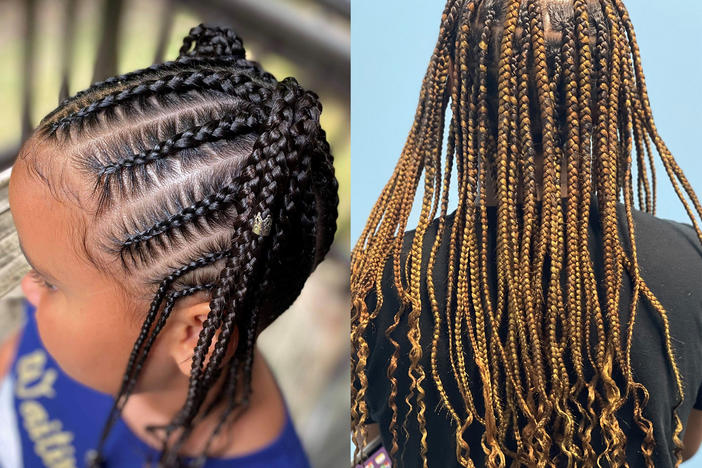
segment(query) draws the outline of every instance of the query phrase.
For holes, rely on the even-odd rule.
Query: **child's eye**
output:
[[[32,269],[31,269],[29,273],[33,280],[42,287],[50,291],[54,291],[57,290],[56,286],[46,281],[36,270]]]

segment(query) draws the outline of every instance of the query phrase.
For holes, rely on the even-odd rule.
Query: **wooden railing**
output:
[[[350,62],[349,30],[350,0],[311,0],[307,2],[287,2],[283,0],[162,0],[162,13],[158,17],[159,24],[154,29],[158,35],[153,55],[155,63],[163,61],[167,42],[170,36],[176,12],[180,9],[189,11],[208,23],[233,27],[244,39],[246,44],[252,43],[263,52],[272,51],[286,58],[298,66],[307,86],[336,95],[348,101]],[[21,133],[15,143],[0,149],[0,170],[10,167],[22,142],[33,129],[32,103],[34,96],[35,61],[38,34],[38,0],[23,0],[17,3],[23,7],[23,42],[21,76]],[[119,53],[119,34],[127,4],[124,0],[102,0],[100,16],[100,37],[94,61],[93,82],[116,74]],[[61,45],[60,85],[57,100],[65,98],[69,92],[70,62],[76,51],[75,33],[77,13],[82,3],[75,0],[64,0]]]

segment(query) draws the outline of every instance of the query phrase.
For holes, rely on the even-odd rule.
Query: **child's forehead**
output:
[[[89,182],[81,172],[77,170],[73,160],[75,152],[69,148],[46,141],[37,141],[37,137],[31,137],[21,149],[12,170],[10,185],[17,184],[22,195],[32,192],[36,196],[49,196],[56,204],[72,206],[82,211],[90,211],[93,204],[90,195]]]
[[[18,160],[13,167],[9,187],[9,199],[11,212],[16,229],[23,246],[32,258],[43,265],[44,252],[54,250],[66,255],[62,261],[72,258],[76,260],[82,257],[80,247],[85,239],[87,220],[85,213],[74,202],[78,194],[65,183],[56,183],[61,177],[54,174],[44,173],[33,173],[35,167],[24,160]],[[49,255],[49,257],[63,257],[63,255]]]

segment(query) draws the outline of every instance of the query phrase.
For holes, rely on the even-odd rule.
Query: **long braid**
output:
[[[284,119],[284,115],[288,109],[279,109],[269,117],[269,129],[262,133],[251,155],[249,164],[243,168],[242,173],[248,180],[241,181],[241,192],[248,198],[242,201],[242,210],[251,207],[259,212],[264,219],[273,214],[276,201],[283,178],[287,176],[287,168],[282,170],[290,153],[297,153],[297,149],[293,149],[289,136],[289,120]],[[247,291],[246,283],[241,284],[245,279],[255,285],[256,280],[255,272],[258,260],[258,250],[262,247],[263,237],[252,234],[245,224],[246,220],[252,220],[254,215],[251,211],[243,211],[240,220],[240,227],[235,225],[232,241],[239,243],[223,272],[222,285],[223,291],[227,290],[227,283],[241,285],[236,295],[229,300],[233,302],[233,310],[244,310]],[[195,407],[199,393],[194,386],[207,388],[212,381],[216,379],[220,363],[228,346],[236,316],[231,313],[222,323],[222,330],[206,368],[202,369],[202,363],[194,360],[191,372],[190,395],[182,416],[183,420],[194,417],[194,413],[188,411],[191,407]],[[211,334],[206,332],[207,326],[203,324],[203,333],[196,349],[209,349],[212,338]],[[213,304],[213,312],[224,309],[226,302]],[[219,327],[219,322],[210,327],[210,332]],[[272,141],[274,136],[278,136],[279,142]],[[203,378],[199,379],[202,372]]]
[[[290,177],[290,189],[283,194],[284,200],[276,216],[281,221],[281,225],[285,225],[284,220],[297,216],[305,228],[302,233],[307,233],[307,240],[301,239],[297,236],[292,239],[284,240],[284,236],[296,234],[283,231],[275,233],[275,240],[267,251],[267,258],[263,263],[266,269],[260,277],[262,278],[256,289],[256,297],[267,294],[271,285],[282,280],[295,281],[294,279],[281,277],[272,266],[274,261],[284,254],[283,247],[288,243],[293,243],[311,253],[307,258],[314,263],[314,254],[316,240],[317,216],[313,201],[309,200],[309,193],[299,191],[298,187],[305,187],[309,181],[309,171],[299,171],[296,177]],[[226,387],[222,388],[221,393],[228,397],[228,403],[203,453],[203,458],[211,442],[224,425],[230,415],[236,409],[235,392],[238,381],[238,368],[241,364],[245,378],[243,394],[238,405],[243,408],[247,407],[251,389],[251,370],[254,358],[253,347],[256,334],[266,323],[260,324],[262,314],[254,307],[249,314],[245,347],[238,349],[229,367]],[[317,113],[321,110],[313,95],[307,93],[304,98],[294,101],[296,112],[303,114],[303,118],[292,128],[292,137],[305,139],[304,122],[309,122],[317,118]],[[332,200],[337,199],[336,184],[331,166],[323,164],[334,181],[330,185],[335,189],[327,194]],[[313,152],[303,152],[300,165],[304,168],[309,168],[312,160]],[[281,298],[281,308],[287,308],[295,297]],[[327,236],[321,248],[324,252],[328,249],[331,237]],[[211,410],[212,404],[203,414],[207,415]],[[301,203],[303,198],[307,198],[306,203]]]
[[[640,279],[633,224],[631,211],[633,206],[631,182],[631,169],[627,168],[625,202],[630,236],[629,243],[632,250],[632,259],[634,290],[627,335],[627,341],[625,354],[627,358],[626,369],[634,395],[634,412],[636,423],[645,435],[642,441],[641,448],[647,467],[655,466],[652,459],[654,442],[653,427],[652,422],[644,416],[642,410],[648,400],[648,392],[645,386],[633,380],[631,365],[631,349],[638,302],[641,295],[641,289],[645,286]],[[644,158],[644,147],[640,139],[645,138],[645,152],[651,153],[648,137],[644,133],[642,118],[643,112],[638,94],[634,92],[634,81],[631,56],[627,54],[627,61],[623,69],[624,73],[623,80],[626,98],[631,100],[632,110],[626,110],[626,129],[624,130],[627,135],[632,133],[640,171],[638,179],[640,190],[642,185],[645,193],[645,201],[639,193],[639,206],[650,212],[655,211],[651,196]],[[627,156],[627,166],[631,163],[631,144],[628,140],[625,152]],[[643,405],[640,400],[638,390],[643,393]]]
[[[244,168],[241,173],[249,175],[250,181],[242,183],[242,191],[252,197],[243,204],[256,207],[263,218],[273,214],[275,204],[285,177],[289,177],[290,166],[295,171],[295,158],[290,154],[298,154],[307,150],[306,146],[294,147],[290,133],[291,120],[294,116],[291,109],[274,103],[273,107],[275,111],[269,118],[270,130],[262,133],[252,153],[250,163],[251,171]],[[194,360],[191,375],[189,396],[182,411],[166,433],[168,437],[172,428],[183,423],[189,424],[195,416],[205,394],[204,390],[219,376],[219,365],[223,358],[232,333],[236,315],[230,314],[221,324],[221,332],[211,357],[203,370],[201,362]],[[242,278],[236,277],[246,271],[245,279],[252,284],[256,284],[257,253],[261,248],[263,237],[250,235],[248,229],[241,232],[235,231],[231,240],[237,239],[241,246],[230,259],[230,264],[224,268],[223,277],[233,284],[239,284],[240,288],[232,298],[234,305],[233,310],[246,309],[246,287],[241,287]],[[284,82],[281,90],[283,95],[278,102],[291,106],[299,96],[294,92],[296,83]],[[205,324],[198,347],[208,349],[212,338],[211,334],[214,329],[219,328],[219,323],[208,328]],[[185,431],[174,446],[176,450],[189,434]],[[251,361],[247,360],[246,372],[251,371]],[[249,344],[253,338],[250,333],[246,339]],[[217,311],[217,305],[213,304],[213,311]],[[247,213],[250,220],[254,213]],[[254,314],[254,322],[249,326],[256,326]],[[273,141],[277,137],[279,141]]]
[[[431,359],[432,371],[432,377],[441,396],[442,402],[456,424],[460,425],[460,419],[444,388],[443,382],[438,370],[438,347],[441,331],[441,316],[434,288],[433,275],[428,275],[427,284],[431,295],[430,300],[435,323],[432,339]],[[443,186],[438,233],[443,233],[448,206],[448,194],[451,181],[450,176],[457,144],[456,137],[458,130],[452,121],[449,131],[448,146],[446,153],[446,164],[443,179]],[[441,239],[441,234],[437,234],[430,255],[428,263],[428,269],[433,271]],[[451,96],[456,96],[459,81],[456,77],[456,67],[452,69],[451,84]],[[449,342],[449,355],[452,367],[455,369],[451,342]],[[452,99],[452,112],[457,112],[456,99]],[[458,447],[457,457],[462,458]],[[450,331],[450,322],[448,326]]]
[[[354,303],[354,314],[351,332],[353,345],[351,370],[358,382],[358,386],[354,385],[351,390],[352,398],[351,409],[352,419],[360,421],[359,430],[354,432],[354,440],[357,448],[364,445],[366,435],[363,426],[367,412],[365,401],[365,393],[367,386],[367,379],[365,375],[365,364],[367,356],[367,347],[362,337],[372,315],[370,316],[363,300]],[[379,252],[391,243],[395,244],[394,250],[398,251],[398,243],[402,239],[390,240],[389,231],[400,219],[406,219],[409,212],[407,206],[410,199],[395,196],[393,188],[405,184],[405,179],[414,178],[418,172],[418,165],[413,157],[405,164],[399,165],[381,195],[381,200],[387,205],[387,211],[374,208],[370,217],[380,223],[379,233],[387,242],[373,245],[373,249]],[[357,262],[352,262],[351,279],[352,283],[357,281],[361,275],[368,288],[380,284],[382,277],[382,268],[377,255],[368,257],[374,263],[370,266],[376,273],[372,276],[365,275],[366,266],[362,259]],[[394,324],[384,332],[394,348],[387,374],[393,387],[391,394],[396,395],[396,380],[393,376],[398,357],[398,344],[391,338],[391,334],[398,323],[404,310],[400,310],[395,316]],[[449,33],[453,26],[458,8],[447,5],[441,27],[442,32],[436,46],[436,51],[444,48]],[[417,108],[415,121],[403,153],[413,154],[414,138],[425,124],[425,106],[421,101]],[[397,436],[397,406],[391,401],[393,416],[390,430],[394,435],[394,442],[391,450],[394,454],[399,448],[396,442]],[[395,283],[399,290],[403,290],[402,282],[400,278],[400,268],[399,255],[394,255],[393,260],[393,268],[395,272]],[[435,72],[436,60],[433,59],[427,74],[428,77]],[[378,289],[377,304],[382,306],[382,295]],[[367,225],[364,236],[369,237],[371,225]],[[427,89],[423,85],[421,95],[426,95]],[[403,303],[408,304],[406,298],[402,297]],[[396,212],[399,207],[401,212]]]
[[[85,193],[96,202],[91,213],[103,221],[96,250],[88,254],[103,266],[120,259],[112,273],[129,276],[135,287],[157,288],[128,361],[122,382],[91,462],[92,466],[104,464],[104,447],[108,436],[135,387],[148,355],[180,297],[206,290],[211,305],[193,353],[187,398],[179,412],[167,426],[148,426],[150,433],[164,432],[160,464],[171,467],[179,463],[178,453],[197,423],[224,402],[224,409],[198,463],[203,461],[212,442],[235,410],[239,415],[249,404],[255,340],[259,332],[292,304],[310,273],[329,251],[336,229],[338,187],[326,135],[319,125],[321,106],[315,93],[303,89],[292,77],[279,82],[256,63],[246,59],[242,42],[231,30],[200,25],[192,29],[184,41],[177,60],[102,81],[70,98],[43,119],[37,133],[42,140],[66,149],[68,163],[91,183]],[[202,406],[219,377],[224,383],[206,406]],[[207,355],[218,331],[213,354]],[[164,195],[147,197],[158,188]],[[238,340],[233,340],[235,328],[240,331]],[[63,163],[53,159],[46,164]]]
[[[415,451],[425,467],[432,454],[424,430],[423,392],[436,391],[456,430],[456,460],[463,466],[474,466],[465,437],[476,420],[484,427],[480,444],[488,466],[505,466],[507,454],[517,463],[541,467],[568,464],[627,466],[624,434],[616,414],[633,397],[633,420],[644,435],[640,452],[647,466],[651,466],[655,440],[651,422],[643,415],[649,396],[646,386],[634,380],[629,358],[637,304],[642,297],[661,316],[667,356],[676,382],[677,401],[672,414],[675,463],[681,462],[681,421],[677,413],[683,398],[683,388],[672,345],[667,313],[641,276],[635,242],[633,161],[638,165],[636,185],[639,208],[655,215],[656,183],[653,145],[702,242],[697,216],[702,217],[699,200],[655,129],[632,24],[621,0],[556,2],[532,0],[448,0],[445,7],[438,40],[422,85],[414,123],[393,175],[379,197],[352,255],[352,369],[359,383],[352,388],[352,422],[357,446],[367,417],[365,367],[369,352],[366,331],[383,306],[383,271],[391,263],[393,284],[400,303],[385,334],[392,350],[389,366],[392,456],[399,456],[399,444],[410,436],[396,431],[398,387],[394,376],[400,354],[408,351],[410,387],[405,399],[405,425],[416,419],[419,437]],[[487,272],[487,185],[492,180],[497,192],[497,289],[491,292]],[[597,206],[603,235],[603,286],[598,285],[595,260],[588,246],[592,206]],[[432,273],[438,268],[438,248],[445,236],[449,245],[446,314],[441,311]],[[425,177],[420,221],[409,248],[403,246],[403,235],[420,178]],[[440,177],[443,118],[442,96],[451,97],[451,118],[445,168]],[[632,278],[633,291],[628,323],[622,324],[619,307],[624,271]],[[467,363],[469,355],[478,369],[485,412],[477,413]],[[457,176],[458,204],[449,229],[446,212],[453,168]],[[419,316],[426,310],[434,316],[433,331],[427,340],[418,330]],[[403,348],[395,335],[408,310],[410,350]],[[439,373],[437,352],[442,340],[447,340],[449,375]],[[426,386],[421,358],[423,349],[431,349],[431,388]],[[617,202],[624,199],[626,235],[620,237]],[[437,209],[439,213],[436,237],[424,235]],[[452,401],[445,388],[454,384],[463,401]],[[427,272],[420,270],[422,256],[429,251]],[[561,203],[560,185],[567,186],[568,198]],[[602,450],[592,434],[597,429],[602,434]],[[537,155],[543,155],[542,173],[539,179]],[[451,58],[449,73],[444,72],[445,57]],[[425,283],[429,301],[419,292]],[[365,301],[372,292],[376,301]]]
[[[637,86],[640,101],[643,106],[643,118],[645,122],[646,129],[660,154],[669,177],[677,194],[686,210],[699,239],[702,243],[702,231],[697,223],[702,216],[702,208],[697,196],[680,168],[658,133],[653,118],[642,68],[640,55],[634,31],[627,11],[619,0],[614,0],[614,5],[625,27],[629,40],[630,49],[633,57]],[[673,367],[679,400],[673,409],[674,438],[676,466],[682,462],[682,441],[680,437],[683,427],[677,410],[684,400],[683,385],[675,361],[669,337],[667,315],[656,299],[651,301],[658,311],[663,319],[666,332],[666,348]],[[677,181],[680,182],[695,208],[694,214],[678,186]],[[650,291],[646,291],[647,299],[653,295]],[[653,210],[655,211],[655,187],[654,194]],[[653,172],[653,163],[650,168]]]
[[[149,331],[154,323],[162,300],[172,283],[179,277],[189,272],[213,263],[223,257],[226,251],[207,255],[181,268],[163,280],[149,313],[143,324],[139,336],[132,349],[120,389],[111,409],[101,435],[97,453],[101,451],[111,429],[118,417],[136,383],[137,378],[150,349],[169,315],[173,303],[168,299],[159,320],[150,336]],[[177,298],[181,296],[174,296],[172,294],[168,297]]]
[[[522,7],[518,24],[522,31],[520,40],[517,67],[519,72],[518,84],[520,143],[522,157],[520,165],[524,180],[523,185],[524,198],[522,243],[519,249],[519,258],[518,280],[521,285],[521,292],[525,319],[528,327],[519,326],[520,330],[528,328],[528,337],[521,338],[530,342],[531,352],[531,359],[525,363],[527,381],[530,387],[544,380],[544,365],[539,347],[539,339],[535,315],[535,297],[530,286],[532,281],[530,258],[531,257],[536,211],[536,196],[535,149],[531,131],[532,124],[529,107],[529,79],[527,66],[531,53],[531,36],[528,25],[528,8]],[[523,395],[527,401],[531,412],[528,422],[521,433],[527,460],[533,460],[537,455],[539,449],[531,448],[534,443],[539,444],[543,437],[542,433],[543,419],[542,410],[533,399],[532,395]],[[526,349],[524,355],[528,356]],[[534,442],[530,441],[534,437]]]

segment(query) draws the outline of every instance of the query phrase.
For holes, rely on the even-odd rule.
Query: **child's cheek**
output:
[[[51,355],[59,364],[63,366],[62,361],[65,361],[65,343],[69,340],[64,331],[65,322],[58,318],[60,311],[57,311],[57,301],[44,295],[41,299],[36,309],[36,318],[39,335],[44,346]]]
[[[118,309],[114,298],[90,294],[87,298],[62,292],[56,292],[49,296],[43,297],[36,312],[36,318],[40,336],[45,347],[65,373],[78,382],[103,393],[114,394],[118,391],[127,359],[138,330],[125,327],[122,311]]]
[[[84,362],[85,354],[82,350],[82,324],[74,323],[75,317],[66,309],[67,301],[63,298],[58,297],[58,292],[51,297],[43,297],[36,312],[36,317],[39,334],[44,346],[65,373],[80,382],[89,385],[89,371]]]

